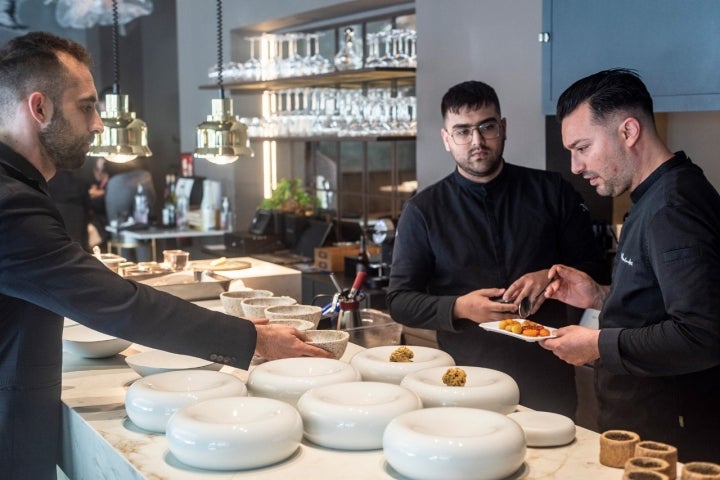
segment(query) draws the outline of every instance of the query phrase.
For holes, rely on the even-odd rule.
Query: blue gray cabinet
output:
[[[543,4],[543,33],[540,38],[543,43],[543,111],[549,115],[554,115],[558,96],[577,79],[603,69],[617,67],[633,68],[641,75],[654,99],[656,112],[720,110],[720,0],[545,0]]]

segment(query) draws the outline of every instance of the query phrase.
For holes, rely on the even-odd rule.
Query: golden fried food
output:
[[[466,372],[462,369],[458,367],[450,367],[445,373],[442,378],[443,383],[448,386],[463,386],[466,384],[467,376]]]
[[[392,362],[412,362],[412,358],[415,356],[412,350],[405,346],[401,346],[394,350],[391,354],[389,360]]]
[[[500,321],[498,325],[499,329],[526,336],[535,337],[546,337],[550,335],[550,330],[544,326],[530,320],[524,320],[523,322],[513,319],[506,319]]]

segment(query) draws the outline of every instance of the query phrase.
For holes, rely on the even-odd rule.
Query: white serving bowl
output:
[[[340,359],[343,355],[347,347],[349,338],[349,334],[347,331],[339,330],[308,330],[305,332],[309,339],[306,343],[326,350],[334,354],[336,359]]]
[[[281,305],[293,305],[298,302],[293,298],[288,296],[274,296],[270,297],[245,298],[241,301],[244,317],[252,319],[257,318],[265,318],[265,309],[272,306]]]
[[[408,346],[414,354],[413,362],[389,362],[390,355],[399,347],[394,345],[369,348],[357,353],[352,358],[350,363],[359,371],[364,381],[376,381],[399,384],[404,377],[409,373],[427,368],[438,366],[450,367],[455,365],[453,358],[445,352],[434,348],[419,346]]]
[[[548,447],[566,445],[574,440],[576,432],[576,427],[573,421],[566,416],[551,412],[535,411],[522,411],[509,414],[508,417],[517,422],[525,432],[527,445],[533,447]]]
[[[146,376],[170,371],[196,369],[220,370],[223,365],[199,358],[185,355],[181,355],[159,350],[150,350],[126,357],[125,361],[132,369],[142,376]]]
[[[493,411],[504,414],[508,414],[515,411],[518,405],[520,393],[518,386],[514,379],[503,372],[487,368],[468,366],[461,366],[467,375],[465,386],[446,386],[441,379],[449,367],[433,367],[410,373],[404,377],[400,384],[418,394],[426,408],[431,407],[444,407],[449,406],[479,408]]]
[[[525,459],[526,449],[524,432],[517,423],[504,415],[486,410],[460,407],[442,407],[421,409],[402,414],[391,421],[385,430],[383,438],[383,451],[388,464],[400,474],[418,480],[464,480],[470,478],[477,480],[497,480],[506,478],[521,467]]]
[[[244,311],[242,305],[242,300],[249,298],[265,298],[274,296],[273,292],[266,290],[257,290],[249,289],[245,290],[226,291],[220,293],[220,300],[224,309],[228,314],[240,317],[244,317]]]
[[[126,394],[125,403],[127,415],[134,424],[143,429],[154,432],[165,432],[168,420],[174,412],[181,408],[205,400],[233,396],[247,396],[247,390],[241,379],[229,374],[215,371],[203,370],[186,370],[161,373],[144,377],[132,383]]]
[[[314,328],[316,326],[311,322],[306,320],[298,319],[280,319],[276,320],[270,319],[269,322],[270,325],[284,325],[289,326],[301,331],[306,331]]]
[[[128,348],[132,342],[102,333],[79,324],[69,328],[64,328],[62,336],[63,340],[63,349],[70,352],[85,358],[105,358],[115,355]]]
[[[307,357],[274,360],[258,365],[249,372],[247,384],[250,395],[254,396],[271,398],[284,401],[294,406],[301,395],[311,388],[319,386],[360,380],[360,375],[357,370],[347,363],[334,359]]]
[[[417,395],[409,390],[397,385],[379,382],[350,382],[316,387],[305,392],[298,401],[297,408],[303,420],[305,438],[312,442],[325,447],[344,450],[369,450],[382,448],[383,431],[392,419],[403,413],[422,408],[422,403]]]
[[[279,462],[289,457],[298,449],[302,436],[302,421],[298,412],[288,404],[273,399],[244,397],[231,397],[205,401],[179,410],[169,420],[166,434],[169,450],[179,461],[193,467],[212,470],[233,470],[259,468]]]
[[[267,307],[264,312],[264,316],[269,319],[285,319],[294,318],[301,319],[313,322],[314,326],[313,328],[316,328],[322,317],[322,308],[318,306],[292,304],[294,305],[279,305]]]

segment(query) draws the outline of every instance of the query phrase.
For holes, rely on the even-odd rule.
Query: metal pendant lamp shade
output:
[[[105,111],[100,113],[103,122],[104,130],[101,134],[96,135],[94,142],[91,146],[89,156],[101,156],[115,163],[124,163],[132,160],[139,156],[151,156],[152,153],[147,144],[147,126],[145,122],[135,117],[135,113],[129,111],[129,96],[122,94],[106,94],[105,99]]]
[[[197,126],[197,141],[194,155],[198,158],[202,158],[216,164],[223,165],[231,163],[242,157],[254,157],[254,152],[250,146],[247,131],[247,125],[239,121],[233,112],[233,100],[225,98],[222,79],[222,0],[217,0],[217,28],[218,50],[218,86],[220,94],[220,98],[212,100],[211,115],[208,115],[206,120]]]
[[[118,55],[118,21],[117,0],[113,0],[113,47],[115,78],[113,93],[105,94],[105,110],[100,113],[104,128],[102,134],[96,134],[94,141],[87,155],[104,157],[109,161],[117,163],[126,163],[140,156],[153,156],[147,141],[147,126],[145,122],[137,118],[134,112],[130,112],[128,95],[120,93],[118,77],[119,66]]]
[[[212,100],[212,114],[207,116],[207,120],[197,126],[197,146],[195,150],[195,156],[217,164],[226,164],[234,162],[240,157],[251,157],[255,154],[250,146],[247,131],[247,126],[243,123],[238,121],[233,112],[233,103],[232,99],[221,98]]]

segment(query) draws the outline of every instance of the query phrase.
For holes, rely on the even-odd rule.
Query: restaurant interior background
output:
[[[223,5],[224,59],[243,62],[250,56],[247,36],[263,32],[310,31],[359,23],[368,18],[412,15],[417,34],[417,65],[414,92],[417,98],[417,134],[404,158],[420,189],[447,175],[455,165],[441,145],[440,97],[451,85],[469,79],[480,79],[496,87],[509,128],[505,157],[511,163],[562,172],[580,189],[597,220],[617,225],[627,209],[627,199],[602,199],[569,172],[569,157],[560,144],[558,128],[548,108],[547,81],[556,80],[553,73],[552,42],[557,39],[550,30],[545,42],[540,34],[552,26],[553,14],[568,5],[566,0],[515,0],[387,1],[377,0],[264,0],[226,0]],[[216,62],[217,44],[214,0],[153,0],[153,12],[126,24],[119,45],[121,92],[130,95],[131,109],[147,123],[153,156],[135,161],[152,172],[157,191],[162,191],[165,172],[179,163],[181,154],[195,149],[195,128],[210,112],[210,100],[217,96],[207,72]],[[665,11],[681,2],[634,0],[630,10],[649,13],[640,19],[644,30],[625,32],[631,41],[625,42],[626,58],[637,58],[640,66],[652,61],[650,71],[639,70],[653,92],[658,77],[666,77],[674,90],[669,95],[693,100],[660,105],[658,119],[672,150],[684,149],[704,170],[715,186],[720,189],[720,168],[716,152],[720,150],[720,86],[720,37],[699,39],[705,43],[683,52],[689,37],[681,20]],[[220,181],[236,212],[239,229],[248,224],[265,193],[263,181],[267,173],[266,151],[260,141],[251,141],[256,157],[221,166],[196,159],[195,174]],[[82,29],[60,27],[54,15],[61,1],[16,0],[15,18],[31,30],[46,30],[72,38],[88,46],[97,61],[94,71],[98,92],[113,83],[111,26]],[[307,178],[306,142],[278,142],[274,178],[301,177],[312,188],[313,178]],[[702,0],[677,8],[704,31],[718,18],[704,10],[718,11],[712,0]],[[577,63],[576,78],[608,66],[636,66],[604,64],[605,58],[594,64],[592,50],[583,56],[563,59],[562,69]],[[236,115],[249,118],[258,114],[261,95],[233,95]],[[651,56],[653,45],[666,45],[647,38],[648,32],[670,38],[679,46],[677,50]],[[613,22],[618,18],[612,0],[595,7],[608,11],[605,16],[590,15],[584,22]],[[710,92],[687,92],[686,85],[696,78],[709,78]],[[620,33],[605,29],[599,38],[588,39],[594,46],[609,42]],[[0,24],[0,42],[23,32]],[[670,26],[652,23],[659,17],[669,18]],[[684,70],[677,76],[677,56]],[[577,9],[596,4],[588,0]],[[374,155],[387,155],[381,148]],[[554,92],[564,85],[552,85]]]

